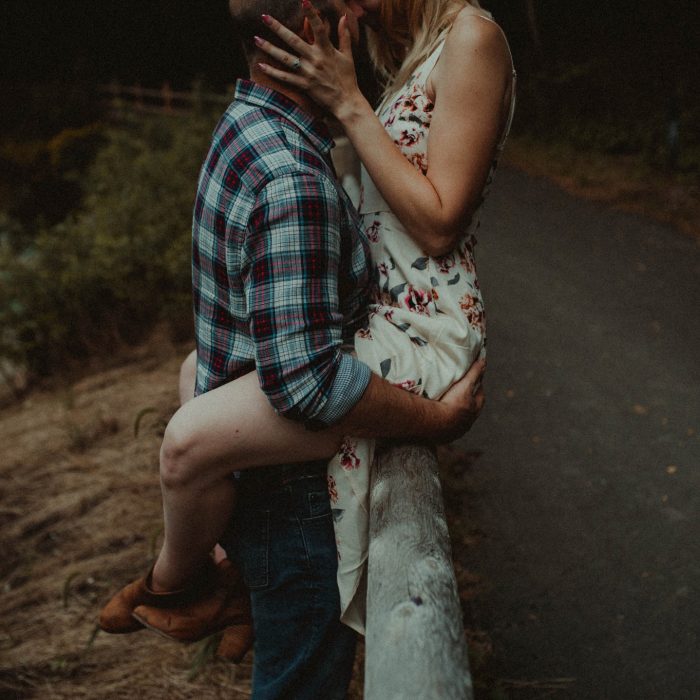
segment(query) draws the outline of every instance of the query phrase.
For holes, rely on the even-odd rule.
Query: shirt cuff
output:
[[[321,410],[312,421],[307,421],[306,427],[312,430],[323,429],[340,421],[359,401],[367,388],[371,379],[371,370],[366,364],[343,352],[340,356],[338,368],[330,391],[329,397]]]

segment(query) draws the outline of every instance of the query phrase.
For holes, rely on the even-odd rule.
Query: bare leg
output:
[[[166,430],[160,456],[160,471],[165,523],[165,541],[154,568],[152,582],[155,590],[176,590],[185,586],[201,567],[228,523],[234,505],[235,489],[230,476],[233,471],[262,466],[330,458],[338,449],[343,436],[331,430],[310,434],[302,425],[278,416],[259,387],[257,375],[253,372],[235,381],[186,402],[174,415]]]
[[[197,357],[196,350],[192,350],[183,362],[180,369],[178,386],[179,390],[179,396],[181,405],[194,398],[196,379],[196,367]],[[225,550],[218,544],[214,546],[213,555],[214,561],[218,563],[227,557]]]
[[[194,396],[196,377],[196,350],[193,350],[182,363],[179,376],[179,396],[181,405],[192,399]]]

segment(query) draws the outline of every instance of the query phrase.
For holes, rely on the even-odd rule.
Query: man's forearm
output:
[[[369,438],[390,438],[404,440],[416,440],[437,441],[451,438],[457,428],[454,412],[440,402],[420,397],[395,386],[373,374],[369,385],[359,401],[334,429],[344,434]]]

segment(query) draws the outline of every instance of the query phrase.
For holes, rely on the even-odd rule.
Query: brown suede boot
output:
[[[241,662],[253,645],[254,637],[252,618],[249,613],[248,619],[238,624],[231,625],[225,628],[223,634],[216,651],[216,656],[237,664]],[[249,593],[237,568],[228,560],[223,560],[218,564],[233,600],[237,602],[243,597],[250,611]]]
[[[122,634],[135,632],[140,630],[144,627],[133,615],[134,609],[142,604],[157,607],[176,608],[189,605],[195,600],[208,598],[217,587],[220,582],[220,575],[218,569],[212,563],[206,565],[194,585],[190,588],[172,592],[160,593],[152,590],[150,584],[152,568],[147,575],[136,580],[127,585],[111,598],[101,611],[99,618],[99,626],[103,631],[114,634]]]
[[[237,664],[241,662],[248,651],[253,646],[254,637],[252,624],[241,624],[228,627],[225,629],[216,651],[216,656]]]
[[[126,586],[113,596],[101,611],[98,624],[103,631],[113,634],[122,634],[135,632],[143,629],[143,625],[132,616],[133,608],[143,600],[147,592],[146,585],[146,577],[144,576]]]
[[[187,603],[170,606],[164,601],[156,605],[150,602],[139,605],[133,610],[133,616],[140,624],[161,635],[180,642],[195,642],[231,626],[252,626],[249,596],[235,567],[228,560],[224,560],[216,566],[216,584],[210,594]],[[246,653],[244,649],[241,656]]]

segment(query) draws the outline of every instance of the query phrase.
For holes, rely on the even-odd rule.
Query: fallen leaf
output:
[[[513,398],[515,395],[515,391],[512,389],[508,389],[505,394],[507,398]]]
[[[666,473],[670,475],[676,474],[678,470],[677,466],[675,465],[670,465],[666,467]]]
[[[637,415],[644,415],[648,414],[649,410],[648,408],[640,404],[634,404],[632,408],[633,412]]]

